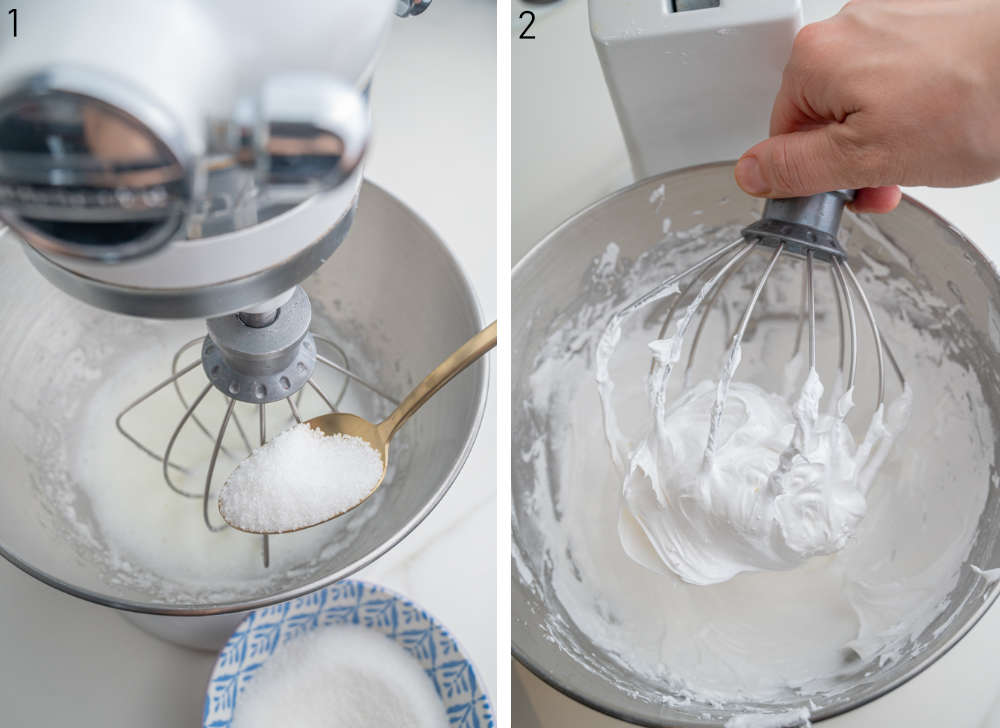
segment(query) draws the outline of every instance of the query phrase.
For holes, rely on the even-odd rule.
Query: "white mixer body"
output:
[[[368,132],[367,91],[396,4],[395,0],[340,0],[330,3],[290,0],[279,5],[252,0],[176,0],[169,2],[42,0],[22,9],[22,37],[0,45],[0,218],[25,240],[31,262],[59,287],[95,305],[132,314],[168,317],[211,316],[238,310],[277,296],[307,276],[336,248],[346,231],[362,179],[362,160]],[[63,184],[63,178],[85,173],[69,155],[32,161],[22,147],[4,148],[4,101],[20,97],[20,131],[41,117],[50,129],[60,121],[58,110],[37,111],[36,99],[46,103],[54,88],[60,100],[85,98],[72,110],[84,117],[96,107],[120,125],[136,123],[138,144],[157,149],[163,169],[180,170],[165,186],[134,188],[119,169],[83,186]],[[64,223],[126,215],[116,199],[164,201],[177,215],[157,219],[150,234],[117,245],[100,238],[79,246]],[[54,157],[66,140],[58,138],[39,154],[37,139],[29,138],[35,158]],[[96,166],[107,172],[108,155],[88,149],[87,174]],[[311,129],[313,146],[302,153],[302,128]],[[126,214],[155,216],[157,211],[133,206]],[[290,121],[298,125],[285,139],[277,136]],[[330,166],[314,174],[317,158]],[[86,128],[70,140],[92,135]],[[275,164],[275,154],[293,150]]]
[[[771,108],[795,35],[803,23],[801,0],[661,0],[657,2],[623,3],[616,0],[589,0],[591,32],[637,179],[671,170],[707,162],[733,159],[767,135]]]

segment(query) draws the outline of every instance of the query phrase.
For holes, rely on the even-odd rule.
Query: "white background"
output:
[[[572,214],[632,181],[625,148],[590,36],[585,0],[567,0],[543,5],[512,1],[511,57],[512,113],[512,258],[515,263],[543,236]],[[1000,609],[995,606],[952,651],[911,682],[868,706],[822,724],[831,728],[869,728],[904,725],[908,728],[1000,728],[1000,677],[995,662],[1000,639]],[[515,663],[512,672],[512,726],[519,728],[608,728],[627,725],[600,715],[560,695]],[[956,190],[906,190],[955,224],[988,255],[1000,261],[1000,222],[994,212],[1000,197],[1000,181],[988,185]],[[836,12],[843,0],[803,0],[807,22]],[[523,23],[517,16],[528,8],[538,16],[531,30],[536,40],[518,40]]]
[[[486,0],[435,0],[432,7],[420,17],[393,21],[393,31],[376,73],[373,95],[377,135],[368,166],[367,176],[415,210],[445,239],[471,280],[487,322],[495,319],[497,284],[495,247],[496,213],[496,6]],[[71,726],[165,728],[200,725],[204,692],[216,656],[175,647],[141,632],[112,611],[70,597],[37,582],[0,559],[0,727]],[[496,389],[493,383],[482,429],[464,470],[436,510],[394,550],[356,576],[383,584],[412,598],[443,622],[470,654],[492,697],[496,694],[497,674],[496,621]]]

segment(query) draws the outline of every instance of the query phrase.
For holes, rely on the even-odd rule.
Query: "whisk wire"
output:
[[[399,401],[390,395],[363,379],[353,372],[341,366],[321,355],[317,355],[317,361],[343,374],[367,389],[378,395],[395,406],[399,406]]]
[[[301,424],[302,420],[300,416],[297,408],[292,398],[288,397],[286,400],[290,408],[292,415],[297,423]]]
[[[713,290],[706,304],[698,325],[695,330],[688,356],[684,377],[685,384],[689,383],[690,374],[695,360],[695,356],[710,314],[714,307],[717,300],[731,277],[742,268],[749,255],[757,246],[756,242],[745,243],[744,249],[739,256],[739,264],[729,268],[723,277]],[[724,322],[728,330],[729,319],[727,315]],[[728,313],[724,308],[724,314]]]
[[[204,341],[204,337],[198,337],[187,342],[174,354],[171,365],[172,372],[176,373],[180,358],[189,350],[195,346],[200,344]],[[214,440],[215,436],[201,420],[195,411],[192,415],[192,420],[210,441]],[[175,379],[173,383],[175,392],[183,407],[187,408],[189,403],[179,384],[179,380]],[[228,457],[233,458],[232,454],[223,446],[222,453]],[[200,365],[201,361],[200,355],[195,363]]]
[[[684,314],[679,321],[674,335],[678,340],[682,341],[690,324],[705,298],[712,291],[716,290],[720,280],[726,278],[732,269],[736,266],[753,251],[755,244],[751,244],[731,257],[700,289],[694,299],[686,308]],[[663,407],[665,403],[666,385],[673,368],[673,362],[665,362],[659,365],[654,362],[653,388],[659,393],[657,397],[657,416],[661,417],[663,413]]]
[[[885,368],[882,338],[871,307],[866,295],[850,265],[845,260],[842,264],[843,268],[856,291],[865,313],[872,332],[876,348],[878,383],[878,396],[876,409],[883,405],[885,398]]]
[[[343,368],[347,371],[351,370],[349,360],[345,351],[335,342],[327,338],[314,333],[313,336],[315,341],[323,343],[333,349],[338,355],[342,361]],[[345,378],[340,390],[333,403],[339,407],[350,383],[350,378]]]
[[[214,526],[211,522],[209,515],[210,492],[216,466],[222,443],[235,407],[236,400],[228,397],[228,405],[213,448],[204,487],[203,508],[203,517],[206,525],[210,531],[217,532],[227,528],[226,524],[219,526]]]
[[[264,404],[258,404],[259,424],[259,436],[260,446],[263,447],[266,443],[266,417]],[[269,536],[265,533],[262,537],[262,560],[265,568],[269,568],[270,562]]]
[[[311,378],[307,383],[332,412],[338,412],[337,408],[324,393],[322,390]]]
[[[669,305],[664,318],[657,335],[657,339],[663,339],[666,335],[670,323],[681,301],[686,298],[697,282],[710,270],[711,266],[706,266],[696,273],[679,293],[679,294],[671,298]],[[654,370],[655,363],[651,361],[650,368],[650,374]]]
[[[165,458],[143,444],[123,428],[122,420],[126,414],[150,397],[201,365],[200,359],[183,368],[141,395],[123,409],[116,417],[116,427],[123,436],[141,450],[157,460],[165,460]],[[168,461],[167,465],[183,472],[187,472],[186,468]]]
[[[745,309],[736,332],[732,340],[720,378],[710,420],[709,433],[703,461],[703,468],[708,471],[712,465],[718,432],[721,423],[730,385],[739,362],[741,344],[754,309],[775,266],[785,248],[784,243],[780,243],[775,250]]]
[[[847,367],[846,356],[846,344],[848,333],[845,327],[846,323],[843,311],[843,306],[842,297],[836,271],[835,266],[829,266],[832,286],[835,298],[835,308],[837,316],[837,323],[839,335],[838,340],[839,345],[838,352],[838,366],[841,373],[845,371]]]
[[[212,384],[208,383],[194,400],[187,408],[184,415],[173,430],[163,457],[163,476],[168,486],[176,493],[185,497],[194,498],[200,497],[201,493],[191,493],[183,490],[175,484],[174,484],[170,475],[168,464],[175,444],[184,426],[193,416],[195,410],[213,388]]]
[[[846,308],[849,330],[850,354],[846,389],[849,391],[853,389],[856,377],[857,359],[857,328],[852,295],[847,285],[840,261],[833,260],[833,269]]]
[[[817,361],[816,322],[816,307],[814,285],[813,250],[807,251],[805,280],[807,281],[808,300],[809,338],[809,364],[810,370],[815,369]]]
[[[252,453],[253,447],[244,428],[239,419],[238,414],[234,411],[232,419],[235,426],[244,444],[248,454]]]
[[[800,351],[802,338],[805,328],[807,313],[807,290],[808,284],[806,275],[804,275],[802,281],[799,313],[794,341],[794,347],[792,353],[792,358],[796,357]]]
[[[620,319],[626,318],[639,309],[661,297],[663,292],[693,273],[709,265],[744,243],[743,237],[725,246],[695,263],[685,270],[667,279],[650,290],[621,310],[615,316]]]

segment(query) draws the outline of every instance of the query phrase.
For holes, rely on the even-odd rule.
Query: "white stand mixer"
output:
[[[660,2],[623,4],[614,0],[589,0],[591,32],[625,140],[636,179],[700,163],[733,159],[766,136],[771,108],[795,35],[803,23],[801,0],[664,0]]]
[[[352,224],[362,184],[362,165],[371,130],[368,96],[376,61],[394,16],[419,15],[430,0],[345,0],[324,4],[295,0],[281,6],[233,1],[146,3],[104,0],[83,5],[66,0],[45,0],[23,10],[19,38],[0,47],[0,218],[21,240],[26,257],[49,282],[85,303],[119,313],[150,318],[206,318],[209,333],[177,351],[168,383],[201,368],[209,382],[199,400],[213,387],[230,399],[230,413],[237,402],[260,415],[260,442],[265,441],[264,405],[286,398],[294,417],[307,383],[331,409],[338,404],[349,379],[393,401],[350,371],[341,347],[310,332],[311,305],[299,283],[316,271],[340,245]],[[166,617],[133,616],[147,629],[184,644],[204,644],[186,618],[176,634]],[[327,397],[310,377],[318,361],[341,373],[345,384]],[[185,468],[139,442],[120,426],[125,437],[162,462],[166,480]],[[178,373],[178,356],[197,345],[202,357]],[[177,428],[198,420],[195,402]],[[265,567],[270,559],[266,536],[261,549]],[[226,632],[235,618],[224,614]],[[223,442],[224,428],[210,437]],[[243,441],[251,445],[234,414]]]

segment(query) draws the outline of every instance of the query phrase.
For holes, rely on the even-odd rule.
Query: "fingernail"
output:
[[[746,156],[738,161],[735,170],[736,181],[742,189],[750,195],[761,196],[766,195],[769,191],[769,186],[762,173],[760,165],[757,159],[752,156]]]

